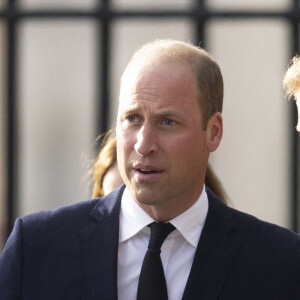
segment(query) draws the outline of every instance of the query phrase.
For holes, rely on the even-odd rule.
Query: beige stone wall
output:
[[[289,49],[288,38],[288,27],[281,21],[249,21],[242,21],[212,22],[208,28],[210,48],[223,69],[225,85],[224,114],[224,137],[220,149],[211,156],[212,163],[222,180],[234,207],[268,221],[285,226],[290,226],[289,213],[289,156],[289,132],[295,128],[289,128],[289,103],[284,97],[282,86],[282,77],[287,65]]]
[[[94,106],[96,86],[102,82],[96,82],[95,64],[95,55],[96,27],[93,22],[83,21],[63,21],[57,22],[47,21],[41,22],[35,21],[33,22],[24,22],[19,31],[19,43],[20,47],[19,64],[19,95],[20,107],[19,111],[20,133],[20,186],[19,190],[21,197],[18,211],[18,215],[23,215],[35,211],[52,208],[88,199],[90,195],[87,182],[84,178],[88,170],[88,161],[91,157],[91,151],[97,134],[94,129],[95,118],[101,118],[102,112],[96,112]]]

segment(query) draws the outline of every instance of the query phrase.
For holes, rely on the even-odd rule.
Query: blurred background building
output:
[[[139,46],[154,39],[169,38],[193,42],[206,48],[219,63],[223,71],[225,86],[224,113],[224,136],[220,149],[211,156],[211,162],[226,190],[230,200],[230,205],[265,220],[299,231],[299,136],[295,131],[296,121],[295,103],[285,99],[282,87],[282,77],[292,56],[299,51],[299,31],[300,13],[298,0],[141,0],[0,0],[0,207],[1,249],[16,217],[26,214],[88,199],[91,193],[87,175],[91,160],[95,154],[95,140],[98,135],[114,125],[115,120],[120,77],[134,50]]]

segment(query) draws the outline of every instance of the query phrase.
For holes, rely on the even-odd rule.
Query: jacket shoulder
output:
[[[119,213],[119,205],[120,201],[124,188],[122,185],[121,187],[117,189],[111,193],[109,195],[75,203],[70,205],[58,207],[58,208],[42,211],[30,214],[23,217],[19,218],[24,226],[29,227],[33,226],[35,224],[39,226],[49,225],[53,224],[55,226],[62,224],[65,228],[70,224],[74,227],[82,228],[82,225],[96,222],[115,212],[115,213]]]
[[[210,207],[212,208],[210,212],[212,221],[220,225],[218,226],[226,227],[230,230],[233,229],[239,233],[241,239],[248,241],[257,241],[261,245],[268,245],[276,244],[276,247],[280,247],[284,248],[288,245],[291,245],[299,247],[300,243],[300,236],[296,233],[286,228],[280,226],[260,219],[254,216],[225,205],[212,191],[208,190],[207,191]]]
[[[88,218],[92,210],[97,204],[100,200],[100,198],[95,198],[97,199],[93,199],[76,203],[71,205],[63,206],[53,209],[41,211],[26,215],[22,217],[18,218],[24,226],[32,226],[35,224],[38,226],[42,226],[47,224],[56,223],[54,224],[64,223],[66,226],[68,222],[73,222],[80,223]]]

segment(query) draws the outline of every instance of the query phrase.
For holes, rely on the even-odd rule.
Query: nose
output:
[[[146,156],[152,153],[157,152],[158,148],[158,139],[157,134],[155,128],[149,124],[144,124],[139,130],[137,134],[137,138],[136,142],[134,146],[135,151],[141,156]]]

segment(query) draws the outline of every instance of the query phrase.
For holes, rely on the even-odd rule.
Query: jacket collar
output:
[[[194,299],[195,295],[200,299],[217,299],[228,274],[232,263],[238,251],[240,244],[240,239],[236,238],[237,228],[237,222],[235,222],[232,214],[232,210],[224,204],[207,188],[207,193],[209,201],[209,208],[207,217],[200,240],[199,241],[190,273],[184,294],[183,299]]]
[[[119,226],[119,216],[121,200],[125,185],[122,186],[105,197],[100,198],[97,204],[91,212],[92,222],[87,227],[82,229],[81,235],[82,249],[82,256],[85,296],[86,294],[86,299],[117,299],[117,266],[118,248]]]
[[[224,204],[207,188],[207,192],[209,203],[209,208],[206,220],[201,237],[199,241],[190,273],[183,297],[184,300],[197,298],[206,299],[217,299],[221,291],[230,269],[232,263],[238,251],[241,242],[237,235],[237,223],[233,217],[232,210]],[[119,226],[119,217],[121,200],[125,185],[122,186],[107,196],[100,198],[97,204],[91,213],[92,221],[90,225],[82,229],[81,236],[85,294],[87,299],[117,299],[117,269]]]

